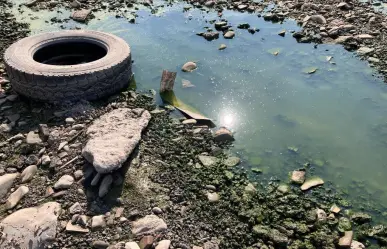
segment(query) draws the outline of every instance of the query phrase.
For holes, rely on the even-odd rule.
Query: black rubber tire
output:
[[[84,31],[64,31],[41,34],[25,38],[15,43],[8,48],[4,55],[4,61],[6,68],[13,90],[22,95],[36,100],[50,102],[76,101],[81,99],[88,100],[94,100],[114,94],[123,88],[127,86],[132,76],[130,47],[124,40],[116,36],[110,34],[94,31],[82,30]],[[45,46],[56,43],[65,41],[87,42],[102,46],[106,49],[107,53],[105,56],[98,60],[83,64],[67,66],[49,65],[37,62],[32,58],[35,52]]]

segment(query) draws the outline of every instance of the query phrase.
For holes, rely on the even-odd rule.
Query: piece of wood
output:
[[[160,84],[160,93],[162,93],[166,91],[172,91],[174,86],[174,84],[176,77],[177,72],[170,72],[167,70],[163,70],[162,75],[161,81]]]

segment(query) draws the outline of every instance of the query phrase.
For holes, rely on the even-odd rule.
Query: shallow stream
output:
[[[241,167],[262,169],[261,179],[269,179],[273,177],[287,182],[289,172],[302,166],[307,162],[311,163],[309,172],[320,176],[348,194],[354,203],[387,206],[387,186],[386,182],[387,168],[387,86],[374,75],[374,71],[367,62],[361,61],[353,54],[336,45],[298,44],[289,32],[283,38],[277,33],[284,29],[289,31],[299,29],[295,22],[290,20],[280,24],[272,24],[253,14],[225,11],[223,17],[236,28],[239,23],[247,23],[261,30],[253,35],[246,30],[237,29],[235,38],[227,41],[222,37],[210,42],[195,34],[205,31],[204,27],[214,27],[206,21],[218,20],[215,12],[206,13],[195,9],[183,11],[184,4],[175,4],[170,7],[159,8],[155,16],[147,10],[137,10],[136,24],[132,24],[125,18],[117,18],[111,14],[95,13],[96,17],[86,25],[72,22],[54,25],[43,22],[55,16],[68,18],[70,12],[63,9],[61,13],[35,12],[25,9],[24,15],[18,15],[21,20],[30,22],[34,33],[57,29],[62,25],[66,28],[76,27],[111,32],[125,39],[131,45],[136,80],[138,89],[158,89],[162,70],[166,69],[178,72],[175,88],[176,95],[182,100],[213,119],[218,126],[224,125],[234,131],[236,140],[233,153],[239,154],[243,161]],[[179,69],[186,61],[197,61],[198,69],[191,73],[184,73]],[[182,79],[191,81],[195,88],[182,88]],[[221,43],[228,45],[224,51],[217,50]],[[39,19],[29,20],[38,15]]]

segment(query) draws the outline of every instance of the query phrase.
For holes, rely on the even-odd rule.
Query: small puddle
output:
[[[216,13],[196,10],[183,11],[183,3],[159,9],[157,14],[153,15],[147,10],[137,10],[136,24],[132,24],[125,18],[117,18],[111,14],[95,13],[96,18],[90,21],[88,26],[71,21],[54,25],[44,22],[54,17],[67,19],[71,12],[64,10],[51,13],[47,11],[33,12],[28,10],[18,18],[30,22],[34,33],[55,30],[62,25],[66,28],[84,28],[109,32],[124,38],[131,46],[137,87],[141,89],[158,89],[162,70],[178,71],[175,87],[175,92],[178,97],[211,118],[219,125],[224,125],[235,131],[236,140],[233,152],[238,153],[244,162],[242,166],[248,168],[260,168],[263,172],[260,179],[274,177],[286,181],[289,172],[310,162],[311,171],[348,193],[354,202],[367,204],[371,200],[387,206],[387,187],[385,181],[387,158],[387,85],[373,75],[374,70],[338,45],[328,45],[299,44],[288,32],[284,38],[277,34],[282,30],[298,30],[296,23],[292,21],[276,24],[266,22],[255,14],[250,14],[225,11],[223,16],[235,27],[241,23],[248,23],[253,27],[259,28],[260,32],[253,35],[244,30],[237,29],[235,38],[231,40],[220,39],[209,42],[195,34],[205,31],[204,27],[214,27],[206,21],[217,19]],[[179,69],[186,61],[196,61],[199,69],[191,73],[184,73]],[[192,82],[195,87],[182,88],[183,80]],[[228,45],[224,51],[217,50],[221,43]],[[37,15],[39,19],[29,20]]]

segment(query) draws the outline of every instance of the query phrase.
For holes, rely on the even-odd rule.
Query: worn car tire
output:
[[[131,63],[131,54],[129,45],[122,39],[113,35],[95,31],[64,31],[41,34],[25,38],[16,42],[7,49],[4,55],[4,60],[12,87],[16,92],[27,97],[41,101],[54,102],[72,101],[82,99],[89,100],[93,100],[111,95],[128,85],[129,81],[132,76]],[[41,63],[35,60],[37,51],[43,51],[41,49],[49,46],[53,47],[55,52],[59,51],[53,46],[68,44],[91,44],[91,47],[96,45],[105,49],[105,55],[100,58],[93,61],[74,65],[54,65]]]

